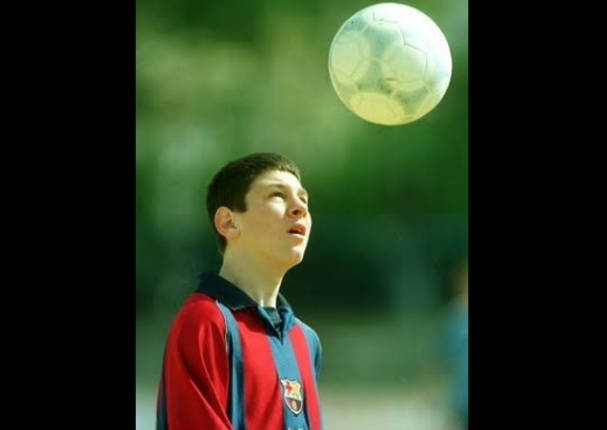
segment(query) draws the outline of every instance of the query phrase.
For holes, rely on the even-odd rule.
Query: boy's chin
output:
[[[305,249],[292,249],[288,258],[287,263],[289,267],[290,268],[302,262],[304,257]]]

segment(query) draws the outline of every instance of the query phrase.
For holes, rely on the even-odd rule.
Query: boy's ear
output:
[[[219,233],[227,239],[232,239],[236,238],[239,234],[239,230],[235,224],[233,213],[230,209],[224,206],[220,206],[217,210],[214,217],[214,223],[215,227]]]

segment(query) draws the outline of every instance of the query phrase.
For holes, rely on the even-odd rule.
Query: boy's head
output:
[[[292,161],[280,155],[272,153],[255,153],[228,163],[214,176],[208,187],[206,204],[209,217],[218,240],[219,251],[223,255],[227,245],[226,236],[239,238],[245,247],[257,243],[263,252],[263,242],[275,240],[276,232],[264,232],[261,224],[266,216],[268,223],[281,224],[279,228],[284,229],[285,223],[290,227],[301,218],[306,226],[304,249],[309,233],[311,222],[307,208],[307,194],[301,186],[299,169]],[[248,211],[247,199],[255,212],[246,219],[241,215]],[[247,246],[246,239],[256,240]],[[252,194],[246,199],[250,190]],[[254,191],[250,188],[255,184]],[[229,226],[233,230],[226,230]],[[242,233],[247,228],[246,234]]]

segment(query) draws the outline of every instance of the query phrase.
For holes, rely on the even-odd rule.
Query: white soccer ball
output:
[[[443,97],[450,82],[452,67],[451,55],[447,41],[440,29],[427,15],[410,6],[394,3],[379,3],[360,10],[347,20],[337,32],[330,46],[328,67],[333,86],[338,96],[345,106],[360,117],[373,123],[385,125],[401,125],[417,120],[433,109]]]

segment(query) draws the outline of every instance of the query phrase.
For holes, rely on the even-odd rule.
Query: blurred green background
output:
[[[364,122],[344,107],[333,90],[327,68],[329,44],[342,23],[355,12],[374,3],[366,1],[284,0],[232,1],[150,0],[136,2],[136,429],[154,429],[156,393],[165,339],[173,316],[186,296],[195,288],[201,270],[219,270],[220,260],[204,207],[205,188],[215,171],[228,161],[258,151],[274,151],[293,159],[300,166],[304,186],[309,190],[313,230],[304,262],[287,273],[282,290],[299,316],[317,331],[323,344],[323,368],[319,387],[326,429],[419,429],[464,428],[460,411],[467,408],[467,338],[468,165],[468,0],[425,0],[405,2],[427,14],[439,25],[449,42],[453,60],[452,83],[440,104],[422,119],[404,126],[388,127]]]

